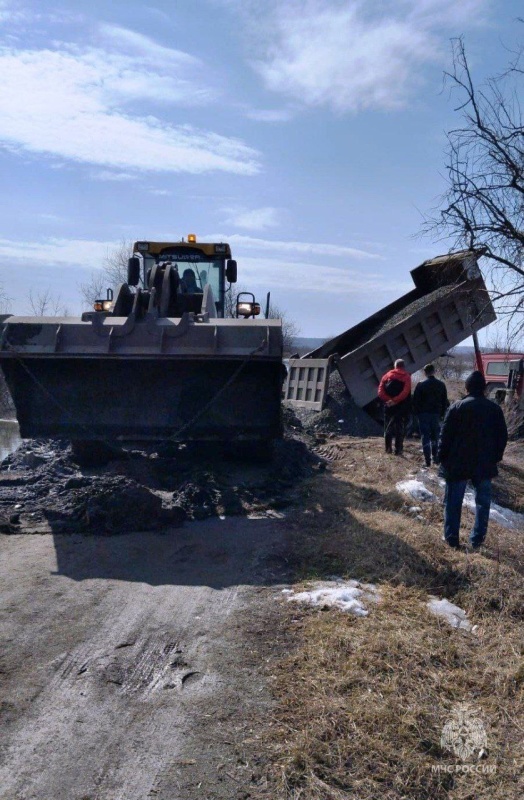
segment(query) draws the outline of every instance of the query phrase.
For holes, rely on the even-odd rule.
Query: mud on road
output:
[[[108,537],[57,534],[41,536],[16,535],[0,536],[2,592],[0,662],[1,705],[0,794],[2,800],[182,800],[268,797],[263,765],[257,744],[259,727],[267,722],[271,702],[261,671],[280,651],[271,617],[276,613],[275,591],[285,579],[286,565],[281,549],[282,521],[239,518],[188,523],[181,528]]]
[[[286,437],[275,444],[275,458],[270,462],[224,456],[220,450],[196,445],[176,445],[170,453],[122,450],[107,464],[98,468],[84,468],[76,461],[68,441],[26,441],[0,464],[0,532],[9,534],[24,533],[79,533],[112,534],[138,530],[159,530],[168,525],[180,525],[186,520],[237,515],[270,515],[293,502],[299,482],[323,467],[323,463],[299,437]]]
[[[264,672],[279,653],[275,597],[287,577],[283,512],[300,498],[301,482],[323,467],[323,463],[299,437],[287,438],[278,445],[276,460],[270,465],[223,459],[182,447],[169,454],[129,451],[98,470],[79,467],[67,442],[26,442],[0,465],[0,543],[2,599],[0,610],[0,800],[181,800],[271,797],[258,733],[267,722],[271,703]]]

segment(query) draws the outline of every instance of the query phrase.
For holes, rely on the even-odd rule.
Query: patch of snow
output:
[[[409,479],[397,483],[396,488],[398,491],[411,497],[416,500],[425,502],[430,501],[434,501],[436,498],[434,494],[430,491],[427,488],[422,481],[414,479]]]
[[[338,579],[335,586],[332,582],[315,582],[309,590],[288,595],[288,600],[305,603],[322,607],[334,607],[357,616],[367,616],[369,612],[366,605],[370,603],[376,603],[379,598],[379,592],[374,584],[362,584],[355,580],[345,581]]]
[[[491,503],[490,512],[490,519],[507,528],[515,530],[524,530],[524,514],[518,513],[494,503]],[[475,509],[475,496],[473,491],[466,491],[463,504],[474,511]]]
[[[468,619],[465,611],[459,607],[451,603],[446,599],[439,599],[435,597],[430,597],[427,606],[431,613],[444,618],[453,627],[463,629],[468,631],[472,631],[472,625]]]
[[[490,518],[499,524],[503,527],[514,530],[524,530],[524,514],[513,511],[492,502],[490,509]],[[466,490],[464,498],[463,505],[475,511],[475,495],[473,490]],[[445,488],[445,480],[440,478],[439,483],[441,487]]]

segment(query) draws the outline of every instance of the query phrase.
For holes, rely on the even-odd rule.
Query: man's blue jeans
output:
[[[445,518],[444,525],[445,539],[450,546],[458,546],[462,506],[467,480],[460,481],[447,481],[445,493]],[[485,539],[488,525],[491,500],[491,479],[472,480],[475,493],[475,521],[470,537],[470,541],[473,547],[479,547]]]
[[[419,414],[418,418],[423,450],[426,464],[430,466],[432,456],[435,464],[437,460],[437,452],[440,429],[440,419],[438,414],[425,412]]]

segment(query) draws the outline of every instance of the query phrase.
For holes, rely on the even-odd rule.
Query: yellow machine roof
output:
[[[182,241],[172,242],[150,242],[140,241],[134,243],[133,252],[146,252],[154,256],[161,255],[164,251],[179,247],[183,248],[187,253],[187,249],[193,249],[201,252],[210,257],[214,255],[224,256],[230,259],[231,255],[231,250],[229,244],[225,243],[211,243]]]

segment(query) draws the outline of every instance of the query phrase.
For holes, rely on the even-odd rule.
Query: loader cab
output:
[[[231,260],[231,250],[227,243],[201,243],[196,241],[196,237],[190,233],[187,241],[173,242],[135,242],[133,249],[133,255],[129,263],[130,285],[138,285],[147,290],[154,285],[160,293],[166,270],[169,267],[171,288],[173,298],[170,315],[179,316],[186,311],[200,313],[205,288],[209,286],[213,295],[217,317],[224,317],[224,300],[226,288],[226,281],[236,282],[236,262]]]

